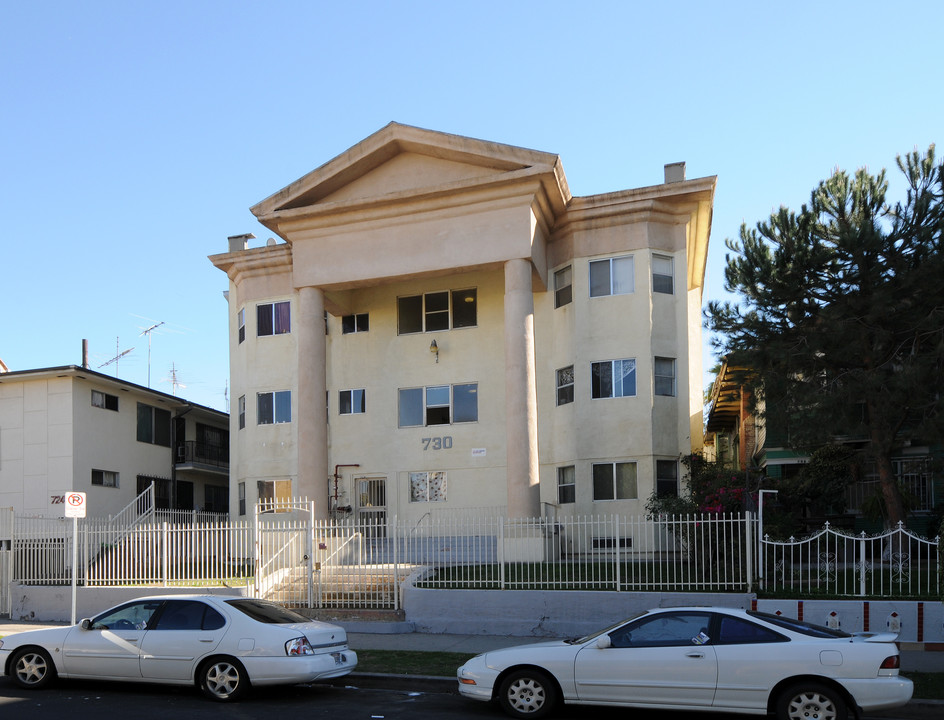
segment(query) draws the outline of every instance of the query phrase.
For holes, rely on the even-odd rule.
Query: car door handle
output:
[[[691,651],[686,653],[686,657],[697,659],[703,659],[706,655],[702,652],[695,651]]]
[[[206,643],[211,643],[215,641],[211,638],[201,638],[200,637],[199,642]]]

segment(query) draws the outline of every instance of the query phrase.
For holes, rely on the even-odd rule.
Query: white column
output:
[[[297,431],[297,489],[299,495],[314,501],[316,518],[323,519],[328,518],[328,473],[326,394],[326,344],[324,324],[324,295],[322,290],[312,287],[303,287],[298,290],[297,335],[298,364]]]
[[[507,509],[509,518],[538,517],[540,513],[539,472],[533,302],[530,260],[517,259],[505,262],[505,281],[504,314],[507,468]]]

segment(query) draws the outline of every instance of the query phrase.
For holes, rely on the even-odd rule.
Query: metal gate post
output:
[[[260,554],[261,550],[260,539],[259,504],[257,501],[254,512],[253,535],[253,571],[252,594],[258,598],[259,592],[259,574],[261,571]]]
[[[312,500],[309,505],[309,512],[307,540],[306,554],[307,596],[307,608],[313,608],[314,584],[314,558],[315,512],[315,504]]]
[[[399,560],[399,528],[396,514],[393,517],[393,572],[394,610],[399,612],[400,608],[400,583]]]

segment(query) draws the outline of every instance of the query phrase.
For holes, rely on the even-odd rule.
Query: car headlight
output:
[[[288,656],[298,656],[313,655],[314,652],[306,637],[297,637],[285,643],[285,651]]]

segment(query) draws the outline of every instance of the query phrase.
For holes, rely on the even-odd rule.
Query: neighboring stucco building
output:
[[[678,491],[680,456],[702,446],[701,305],[715,178],[684,180],[684,164],[666,165],[664,184],[587,197],[572,197],[557,155],[392,124],[251,208],[261,223],[280,238],[249,248],[252,235],[230,237],[230,251],[210,258],[229,278],[231,386],[238,405],[231,414],[233,515],[244,514],[258,498],[309,497],[322,518],[334,512],[416,520],[454,510],[498,507],[510,517],[532,517],[549,513],[640,513],[653,490]]]
[[[64,495],[71,491],[87,492],[87,516],[108,517],[122,510],[154,482],[157,508],[229,512],[228,414],[111,377],[78,365],[59,367],[0,373],[0,508],[12,507],[17,514],[51,517],[62,516]]]

